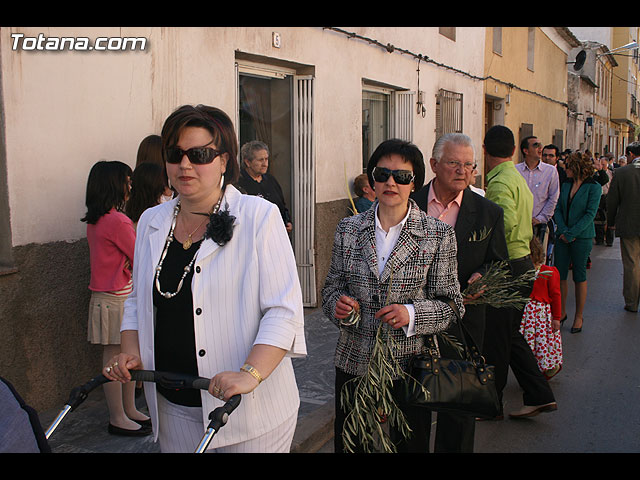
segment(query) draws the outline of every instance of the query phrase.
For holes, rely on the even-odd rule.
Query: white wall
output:
[[[235,118],[235,50],[315,67],[315,105],[317,173],[316,202],[324,202],[345,198],[344,164],[350,179],[361,171],[361,79],[365,78],[416,91],[418,87],[417,59],[319,28],[298,27],[206,28],[22,28],[1,27],[0,36],[3,99],[6,124],[7,170],[13,246],[84,238],[86,225],[78,220],[85,214],[84,197],[87,176],[92,164],[101,159],[122,160],[133,167],[138,144],[147,134],[158,133],[166,116],[179,105],[201,103],[218,106]],[[484,27],[458,28],[456,43],[438,34],[438,28],[343,27],[347,30],[405,49],[478,76],[483,76]],[[420,90],[425,92],[427,117],[414,116],[414,140],[428,160],[434,140],[435,118],[435,95],[440,88],[464,93],[464,128],[480,149],[483,126],[483,83],[421,61],[420,66]],[[144,52],[12,51],[12,33],[23,33],[26,37],[85,36],[94,39],[101,36],[148,38],[147,48]],[[282,43],[280,49],[272,46],[272,31],[280,32]]]

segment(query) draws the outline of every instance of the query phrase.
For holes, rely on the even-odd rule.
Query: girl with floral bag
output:
[[[562,346],[560,330],[561,322],[561,298],[559,273],[556,267],[544,264],[545,257],[543,248],[538,239],[534,237],[530,243],[532,260],[537,271],[537,275],[529,301],[525,308],[520,328],[520,332],[525,338],[536,358],[540,369],[548,380],[557,374],[562,368]]]

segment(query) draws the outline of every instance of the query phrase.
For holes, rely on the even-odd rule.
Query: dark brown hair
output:
[[[141,215],[146,209],[159,204],[161,195],[164,193],[165,183],[164,168],[156,163],[143,162],[134,169],[131,179],[131,193],[125,209],[125,213],[134,223],[138,222]]]
[[[161,134],[163,155],[167,149],[176,145],[183,129],[187,127],[199,127],[207,129],[213,137],[213,142],[220,151],[228,154],[229,158],[227,162],[224,178],[224,186],[234,183],[237,179],[239,174],[238,153],[238,141],[232,121],[227,114],[218,108],[204,105],[184,105],[175,110],[165,121]]]

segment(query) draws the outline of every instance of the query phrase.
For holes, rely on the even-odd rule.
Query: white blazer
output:
[[[296,413],[300,402],[290,357],[306,356],[302,297],[294,254],[278,209],[275,205],[259,197],[242,194],[232,186],[227,186],[221,206],[235,216],[233,237],[226,245],[220,246],[210,239],[203,240],[195,262],[192,285],[197,362],[199,376],[210,378],[223,371],[239,371],[254,344],[267,344],[286,349],[288,353],[272,374],[250,394],[243,395],[240,405],[230,416],[227,425],[218,432],[211,442],[211,448],[232,444],[254,438],[275,428]],[[154,370],[154,309],[152,296],[155,270],[164,247],[178,198],[145,211],[138,222],[133,271],[134,286],[132,294],[126,299],[121,330],[138,330],[141,358],[145,369]],[[145,383],[145,393],[156,441],[158,434],[157,392],[154,383]],[[208,414],[223,402],[202,390],[203,433],[209,423]]]

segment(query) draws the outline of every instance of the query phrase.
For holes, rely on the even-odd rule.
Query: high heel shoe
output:
[[[567,315],[565,315],[560,321],[560,322],[562,326],[567,319]]]
[[[582,331],[582,326],[578,327],[571,326],[570,333],[575,334],[573,333],[578,333]]]

